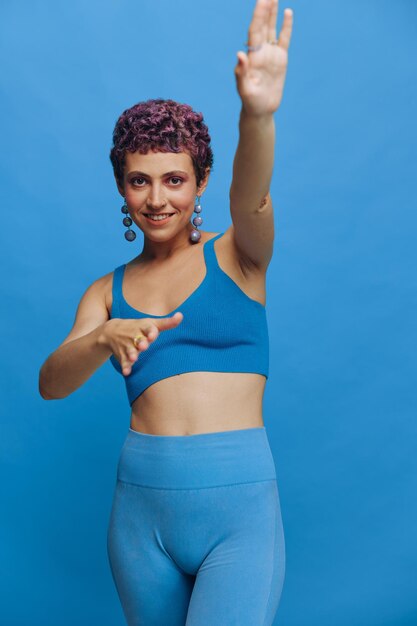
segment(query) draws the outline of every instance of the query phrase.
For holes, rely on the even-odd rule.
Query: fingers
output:
[[[174,315],[164,318],[159,319],[153,318],[151,323],[144,327],[141,327],[137,335],[142,334],[143,336],[136,344],[137,348],[133,343],[125,348],[125,352],[121,356],[121,364],[123,375],[127,376],[131,373],[132,367],[137,360],[140,353],[148,349],[149,345],[155,341],[159,335],[160,331],[171,329],[179,325],[183,319],[183,314],[178,311]]]
[[[247,53],[246,55],[243,51],[238,51],[237,53],[238,63],[235,67],[234,71],[235,75],[239,76],[240,75],[246,72],[249,65],[249,61]]]
[[[267,39],[269,41],[276,41],[276,29],[278,10],[278,0],[272,0],[269,16],[268,22]]]
[[[267,40],[268,28],[268,19],[270,11],[270,0],[257,0],[248,33],[248,44],[251,46],[256,46],[261,44]]]
[[[123,352],[120,360],[121,362],[122,372],[124,376],[130,375],[133,364],[137,360],[140,350],[133,348],[126,348],[125,355]]]
[[[155,324],[149,324],[148,326],[140,328],[138,335],[143,335],[142,338],[134,343],[128,345],[125,349],[124,354],[122,351],[121,360],[121,364],[123,375],[128,376],[131,372],[131,370],[140,353],[147,349],[152,342],[156,339],[159,333]]]
[[[248,44],[251,46],[257,46],[268,41],[276,41],[276,29],[278,12],[279,0],[257,0],[249,29],[248,38]],[[292,32],[293,18],[293,10],[287,7],[284,11],[284,17],[283,26],[279,38],[280,45],[288,51]]]
[[[147,349],[154,339],[155,332],[154,334],[148,333],[148,335],[136,342],[137,348],[133,344],[126,347],[124,353],[122,350],[121,358],[120,360],[123,373],[126,376],[130,374],[134,363],[137,361],[139,354]]]
[[[291,37],[293,24],[293,11],[287,7],[284,12],[284,19],[283,24],[279,38],[280,46],[288,51],[290,44]]]
[[[179,311],[171,316],[159,319],[154,319],[152,320],[155,324],[159,330],[167,330],[176,327],[183,319],[183,314]]]

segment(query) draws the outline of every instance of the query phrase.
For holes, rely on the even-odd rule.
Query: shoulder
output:
[[[101,324],[105,323],[110,317],[109,309],[106,304],[106,287],[111,279],[111,273],[108,273],[89,284],[82,295],[77,307],[74,324],[70,332],[62,343],[62,345],[80,337],[95,329]]]
[[[93,281],[88,288],[91,293],[95,293],[97,297],[103,301],[106,307],[109,314],[110,315],[111,308],[112,304],[112,287],[113,283],[114,269]]]

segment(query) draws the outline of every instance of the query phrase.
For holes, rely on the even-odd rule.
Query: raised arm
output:
[[[249,48],[248,54],[238,51],[238,63],[235,70],[238,92],[242,102],[239,125],[239,141],[233,165],[233,175],[230,191],[230,208],[236,246],[247,260],[262,269],[266,269],[272,256],[274,233],[273,211],[269,189],[273,170],[275,135],[275,126],[273,114],[279,107],[282,99],[288,61],[288,53],[292,31],[293,13],[291,9],[285,9],[283,26],[278,40],[276,40],[276,23],[278,11],[278,0],[257,0],[249,30],[248,44]]]

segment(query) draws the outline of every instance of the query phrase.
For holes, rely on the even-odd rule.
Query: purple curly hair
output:
[[[113,133],[113,146],[110,152],[110,159],[113,167],[115,178],[122,188],[123,182],[126,150],[145,154],[151,149],[156,152],[186,152],[191,157],[198,187],[206,175],[206,167],[212,168],[214,159],[210,143],[211,139],[206,125],[203,120],[203,115],[194,111],[189,104],[182,104],[170,99],[158,98],[140,102],[123,112],[117,121]]]

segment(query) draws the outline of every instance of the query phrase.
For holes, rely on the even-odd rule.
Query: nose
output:
[[[165,206],[166,203],[161,192],[160,188],[156,187],[152,187],[149,195],[147,201],[147,207],[155,209],[159,209]]]

